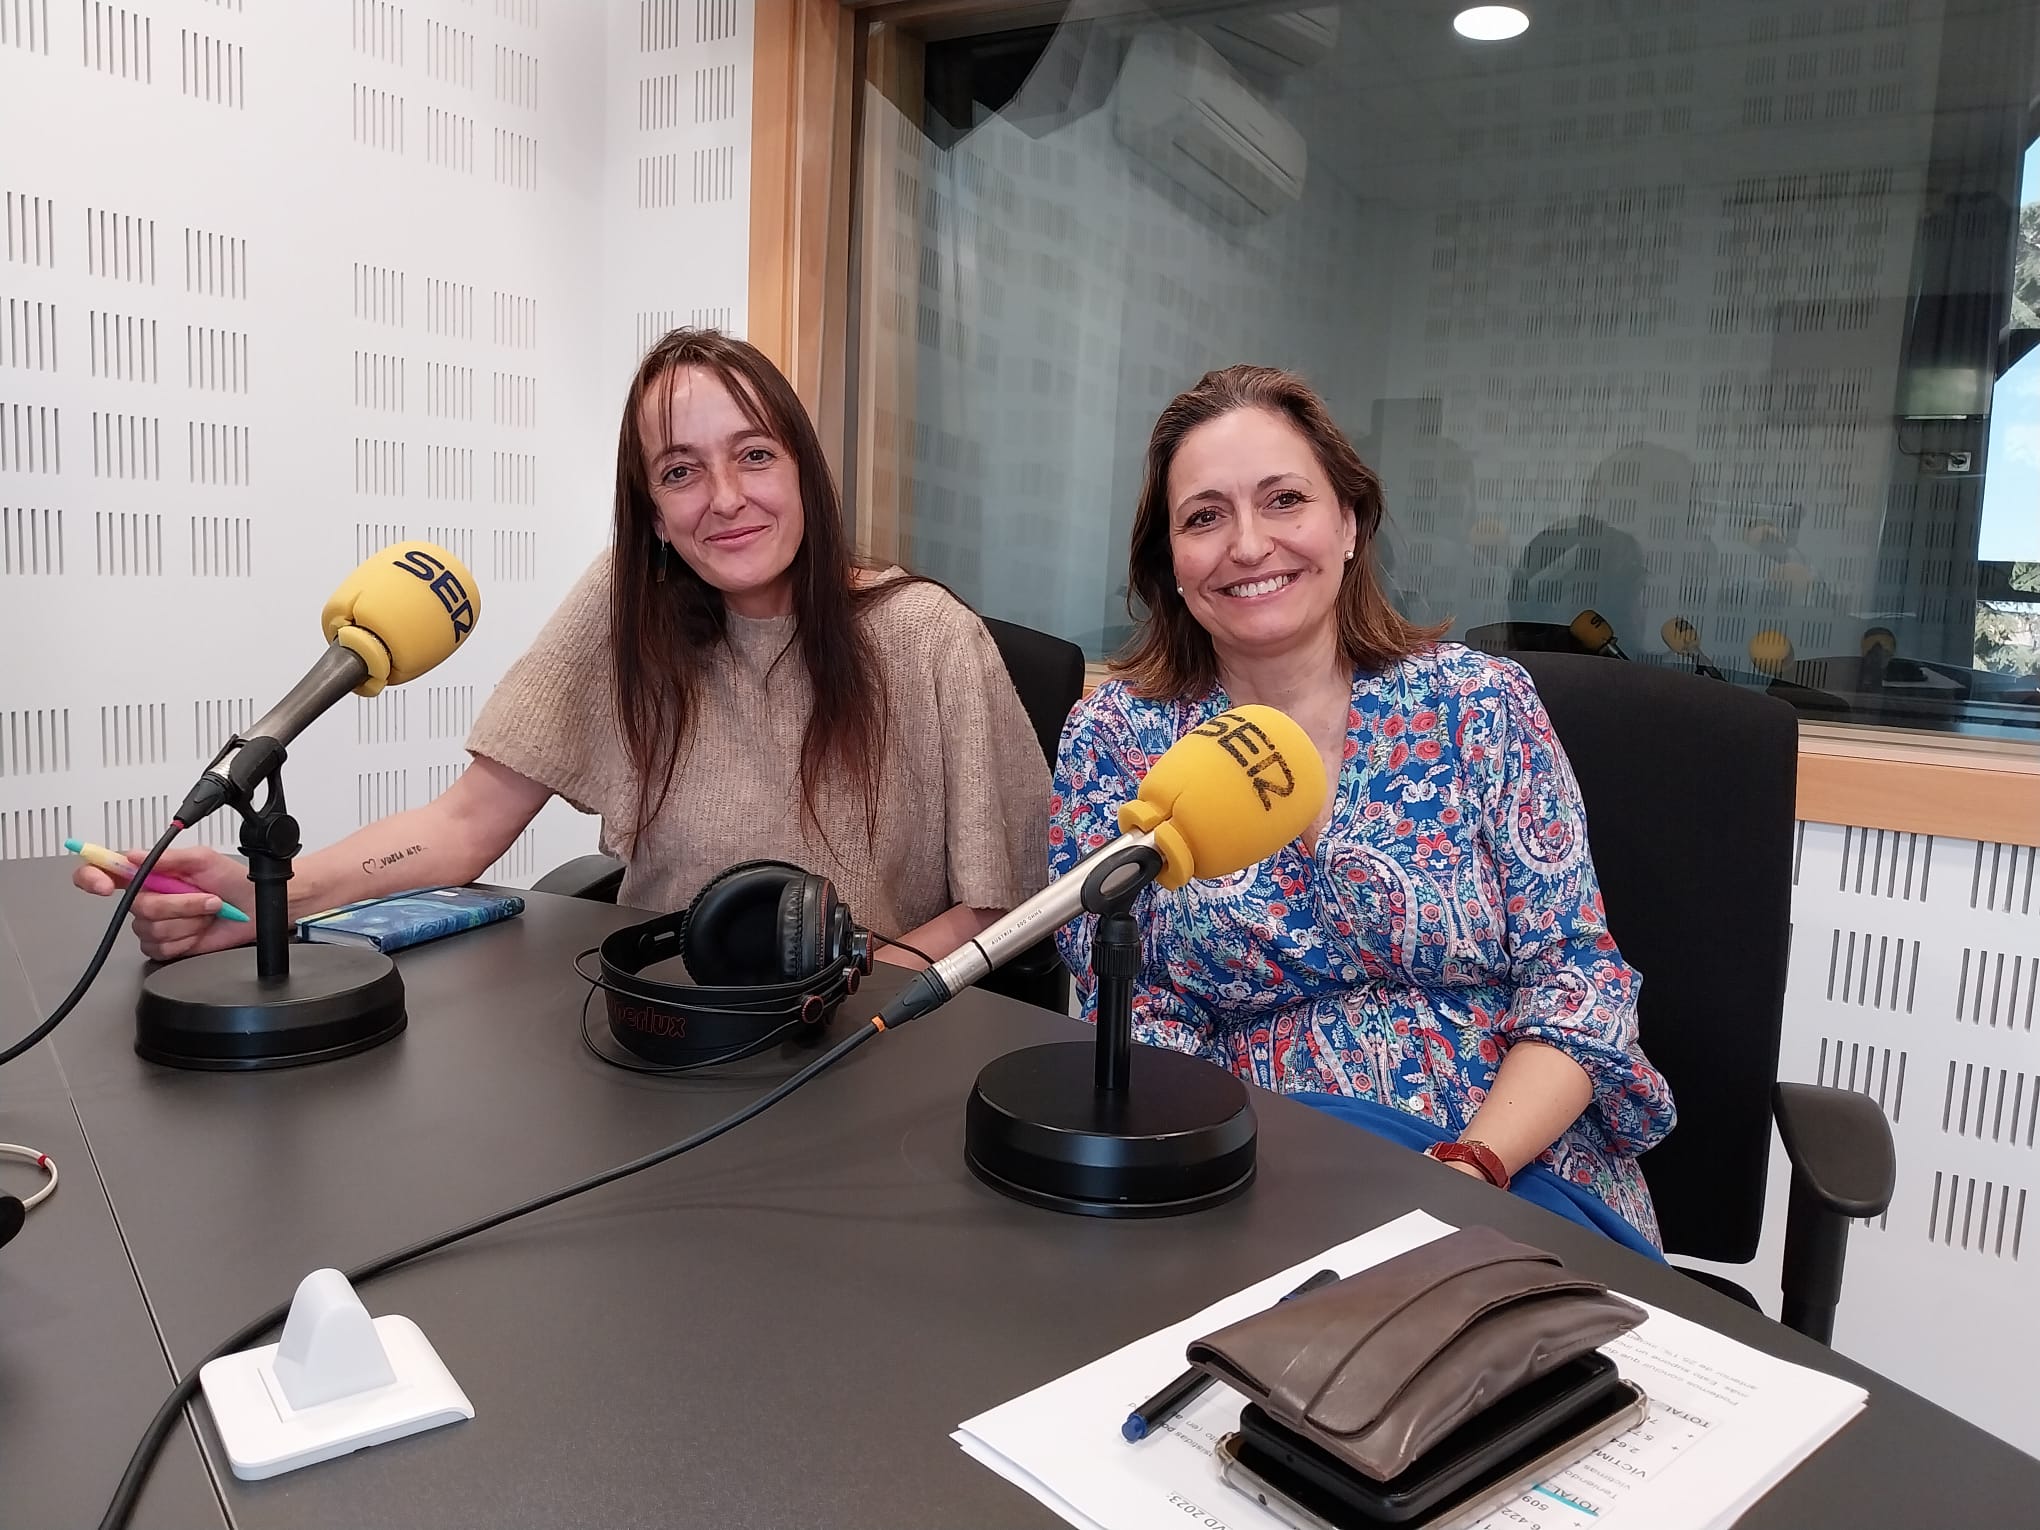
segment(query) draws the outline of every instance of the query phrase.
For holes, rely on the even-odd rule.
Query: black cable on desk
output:
[[[390,1253],[345,1273],[350,1283],[358,1284],[502,1224],[656,1166],[707,1143],[755,1117],[806,1084],[886,1028],[875,1019],[864,1024],[809,1065],[737,1112],[675,1143],[549,1193]],[[151,1467],[184,1407],[197,1395],[201,1368],[215,1359],[246,1348],[286,1320],[290,1302],[277,1305],[218,1345],[180,1380],[145,1430],[100,1524],[100,1530],[121,1530],[131,1515]]]
[[[50,1016],[26,1036],[0,1053],[0,1066],[10,1062],[31,1049],[50,1034],[72,1011],[99,974],[118,936],[121,925],[158,861],[186,825],[174,819],[138,867],[133,868],[133,874],[117,903],[99,944],[78,982]]]

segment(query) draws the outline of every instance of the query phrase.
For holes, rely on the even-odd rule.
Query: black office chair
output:
[[[1763,1220],[1772,1120],[1777,1122],[1792,1172],[1782,1286],[1784,1323],[1828,1343],[1842,1279],[1849,1219],[1879,1216],[1889,1205],[1896,1174],[1890,1128],[1877,1104],[1857,1092],[1776,1081],[1791,926],[1791,862],[1795,815],[1797,720],[1788,705],[1727,683],[1585,655],[1511,653],[1531,675],[1578,778],[1612,933],[1626,959],[1642,974],[1638,1017],[1644,1049],[1671,1084],[1680,1119],[1670,1136],[1642,1158],[1668,1253],[1739,1265],[1754,1258]],[[1689,1274],[1756,1306],[1748,1291],[1719,1277],[1689,1269]]]
[[[1044,755],[1052,771],[1057,758],[1062,727],[1082,694],[1084,678],[1084,651],[1075,644],[1036,630],[990,618],[982,619],[995,644],[1022,703],[1035,728]]]
[[[1466,629],[1462,641],[1468,646],[1488,653],[1514,657],[1526,652],[1582,654],[1588,651],[1564,623],[1503,621]]]
[[[1037,735],[1043,754],[1053,769],[1063,724],[1082,694],[1085,658],[1077,645],[1029,628],[987,618],[983,619]],[[1068,1012],[1069,976],[1051,939],[1046,939],[992,973],[978,986],[1061,1013]],[[611,856],[596,854],[578,857],[551,870],[534,884],[534,890],[613,903],[617,899],[624,873],[624,864]]]
[[[1034,728],[1047,765],[1053,771],[1065,722],[1082,695],[1084,679],[1084,651],[1075,644],[1037,630],[991,618],[983,619]],[[1060,1013],[1068,1012],[1070,978],[1052,938],[1044,939],[985,979],[979,986]]]

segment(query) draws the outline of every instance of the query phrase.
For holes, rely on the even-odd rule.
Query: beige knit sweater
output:
[[[827,844],[802,824],[797,764],[813,692],[797,650],[774,664],[793,639],[795,618],[729,619],[727,642],[712,656],[664,807],[635,849],[629,847],[638,796],[611,701],[610,560],[606,552],[588,571],[493,693],[467,740],[469,752],[498,761],[602,819],[601,845],[629,862],[620,901],[659,912],[681,908],[721,869],[744,860],[780,858],[830,877],[857,922],[885,935],[901,935],[955,905],[1008,909],[1045,885],[1049,775],[1037,739],[986,629],[972,611],[936,585],[913,584],[874,606],[866,618],[881,672],[886,708],[876,839],[867,845],[862,794],[848,781],[824,781],[817,800]]]

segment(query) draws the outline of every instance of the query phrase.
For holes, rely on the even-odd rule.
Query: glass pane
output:
[[[1208,368],[1252,360],[1300,370],[1324,396],[1386,486],[1390,522],[1374,551],[1407,613],[1494,648],[1575,647],[1575,617],[1599,611],[1631,661],[1715,670],[1827,718],[2031,738],[2040,724],[2031,614],[2015,568],[2040,559],[2040,379],[2017,361],[2040,332],[2040,268],[2021,267],[2022,185],[2039,74],[2034,4],[1888,0],[1544,0],[1520,37],[1479,43],[1455,34],[1450,4],[1391,0],[1323,6],[1077,6],[1024,27],[931,41],[874,28],[861,143],[857,514],[867,543],[949,583],[986,613],[1065,635],[1104,657],[1127,635],[1124,565],[1144,446],[1160,408]]]
[[[1979,669],[2028,680],[2040,673],[2040,358],[2027,353],[2009,367],[1996,386],[1990,420],[1978,550],[1979,578],[1974,662]],[[2029,146],[2025,160],[2013,283],[2010,349],[2022,349],[2023,331],[2040,341],[2040,151]]]

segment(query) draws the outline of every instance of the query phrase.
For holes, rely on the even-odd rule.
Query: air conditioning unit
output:
[[[1117,88],[1114,131],[1125,146],[1230,221],[1240,224],[1270,215],[1297,201],[1303,188],[1307,148],[1300,132],[1243,82],[1211,46],[1193,33],[1170,28],[1150,28],[1137,35],[1128,51]]]
[[[1338,6],[1316,6],[1294,10],[1272,11],[1257,8],[1222,14],[1199,23],[1199,29],[1218,51],[1236,66],[1271,74],[1284,74],[1307,68],[1329,55],[1337,43],[1341,15]]]

